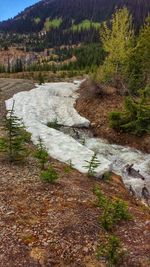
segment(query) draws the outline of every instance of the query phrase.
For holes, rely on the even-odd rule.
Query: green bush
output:
[[[108,200],[97,186],[95,186],[93,190],[93,192],[96,196],[97,197],[96,206],[102,208],[104,208],[107,204]]]
[[[53,183],[58,179],[58,175],[56,171],[54,170],[52,166],[49,166],[47,169],[41,172],[41,180],[48,183]]]
[[[105,203],[108,203],[104,206],[103,210],[102,215],[100,218],[100,222],[103,228],[107,231],[108,231],[112,230],[114,226],[118,223],[123,220],[128,220],[132,219],[132,217],[129,212],[128,210],[128,206],[123,200],[119,200],[111,201],[110,200]]]
[[[107,231],[111,231],[116,224],[123,220],[128,220],[132,219],[132,217],[128,210],[128,206],[126,202],[120,199],[112,200],[111,200],[104,196],[104,195],[98,187],[94,188],[94,194],[97,196],[97,200],[96,205],[102,210],[102,214],[99,219],[100,223],[105,230]]]
[[[110,127],[111,127],[115,129],[119,129],[120,131],[121,127],[121,126],[124,120],[125,123],[125,116],[123,119],[123,115],[122,113],[117,111],[114,111],[110,113],[109,116]],[[127,120],[126,121],[127,123]]]
[[[123,220],[128,220],[132,219],[132,217],[128,210],[128,206],[126,202],[120,199],[118,199],[114,201],[113,204],[113,217],[115,222]]]
[[[119,130],[140,136],[146,133],[150,134],[150,109],[149,96],[150,86],[147,86],[145,89],[140,91],[140,98],[136,99],[129,97],[126,98],[125,103],[125,110],[122,112],[111,112],[109,115],[110,126],[115,129]]]
[[[106,182],[109,182],[107,181],[111,180],[111,172],[108,171],[104,173],[102,177],[102,180]]]
[[[117,266],[121,266],[121,265],[123,262],[125,256],[125,252],[122,247],[120,241],[116,236],[112,235],[110,235],[106,243],[99,246],[97,253],[97,257],[98,259],[103,258],[105,258],[107,262],[107,266],[110,267]]]
[[[112,230],[114,225],[115,225],[115,223],[113,215],[113,205],[112,205],[108,202],[107,202],[108,204],[104,209],[101,216],[100,215],[99,221],[101,225],[106,231],[110,231]]]

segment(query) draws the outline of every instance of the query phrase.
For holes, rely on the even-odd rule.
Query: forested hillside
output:
[[[66,43],[63,39],[67,40],[71,35],[70,42],[91,41],[98,39],[97,34],[99,30],[99,23],[110,18],[115,9],[120,7],[127,6],[131,12],[133,16],[136,29],[144,22],[145,18],[150,10],[150,1],[144,0],[101,0],[58,0],[44,0],[26,9],[15,17],[6,21],[0,23],[0,31],[19,33],[44,32],[49,32],[53,43],[56,44],[61,42]]]

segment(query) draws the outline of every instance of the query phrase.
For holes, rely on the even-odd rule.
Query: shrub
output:
[[[121,127],[122,123],[128,122],[127,121],[127,120],[124,115],[124,118],[122,113],[117,111],[114,111],[109,114],[110,127],[111,127],[117,130],[117,129],[121,130]]]
[[[98,260],[99,259],[104,257],[108,264],[106,265],[110,267],[115,266],[119,266],[123,263],[124,255],[125,257],[125,252],[122,247],[120,241],[116,236],[112,235],[110,235],[106,243],[101,245],[98,249],[97,256]]]
[[[45,148],[42,142],[41,138],[39,138],[39,143],[38,143],[36,152],[34,154],[35,158],[37,158],[39,162],[41,170],[44,170],[45,168],[45,164],[47,163],[49,155],[48,157],[48,153]]]
[[[114,201],[113,204],[113,210],[114,208],[113,215],[114,221],[117,221],[115,222],[122,220],[128,220],[132,219],[132,217],[128,210],[128,206],[126,202],[120,199],[118,199]]]
[[[137,101],[133,98],[129,97],[126,98],[125,103],[125,110],[122,112],[111,112],[109,115],[110,126],[115,129],[141,136],[142,135],[146,133],[150,134],[150,109],[149,96],[150,86],[146,86],[145,90],[140,91],[140,97]]]
[[[50,183],[54,183],[58,178],[58,174],[57,173],[53,168],[52,166],[49,166],[47,169],[41,172],[41,177],[42,181]]]
[[[102,214],[99,219],[100,221],[100,223],[105,230],[108,231],[112,230],[115,225],[119,222],[123,220],[128,220],[132,219],[132,217],[128,210],[128,206],[126,202],[120,199],[112,200],[111,200],[104,196],[104,195],[98,187],[97,187],[95,188],[94,189],[94,193],[97,197],[97,200],[96,205],[102,210]]]
[[[108,171],[104,173],[102,177],[102,179],[106,182],[110,180],[111,178],[111,172]]]
[[[108,200],[97,186],[95,186],[93,190],[93,192],[97,197],[96,206],[102,208],[104,208],[106,205]]]
[[[107,231],[111,231],[115,223],[113,215],[113,205],[111,203],[107,202],[107,207],[106,205],[101,216],[99,219],[101,226]]]
[[[108,204],[104,206],[102,215],[100,218],[100,222],[102,226],[106,231],[110,231],[117,223],[123,220],[128,220],[132,219],[132,217],[129,212],[128,210],[128,206],[123,200],[119,200],[111,201],[110,200],[106,202]]]

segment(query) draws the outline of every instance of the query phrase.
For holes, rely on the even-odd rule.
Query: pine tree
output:
[[[149,15],[145,22],[144,26],[143,27],[140,32],[138,39],[136,50],[136,57],[140,58],[139,59],[140,64],[142,69],[143,75],[143,79],[145,83],[144,85],[146,85],[149,81],[150,83],[150,15]]]
[[[88,175],[90,176],[94,176],[96,174],[95,170],[100,164],[99,159],[98,161],[97,156],[96,152],[95,152],[92,157],[90,161],[84,161],[88,164],[85,166],[84,166],[87,170],[88,168]]]
[[[148,16],[146,20],[144,25],[140,31],[139,35],[136,40],[135,48],[133,50],[131,54],[128,70],[127,69],[128,75],[128,86],[131,94],[137,95],[138,94],[138,90],[143,87],[144,88],[150,81],[150,16]]]
[[[41,138],[39,137],[37,148],[36,152],[34,154],[35,158],[37,158],[39,162],[41,170],[44,170],[45,169],[45,165],[48,161],[48,153],[45,148],[45,146],[44,146]]]
[[[8,157],[9,161],[12,162],[23,160],[28,154],[27,143],[30,139],[30,134],[25,131],[25,128],[23,124],[21,119],[17,118],[14,114],[14,106],[15,102],[13,102],[12,108],[8,113],[8,114],[5,118],[3,126],[4,131],[6,132],[6,136],[0,138],[0,151],[4,153],[9,156]]]
[[[133,134],[141,136],[141,135],[146,134],[144,133],[150,134],[150,85],[147,85],[145,89],[140,91],[140,96],[138,99],[130,96],[125,99],[125,108],[123,112],[112,112],[109,114],[110,126],[115,129],[118,130],[118,129],[125,132],[129,132]]]

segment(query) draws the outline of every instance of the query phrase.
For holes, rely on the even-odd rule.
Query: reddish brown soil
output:
[[[32,81],[23,79],[10,79],[0,78],[0,117],[2,120],[2,118],[5,114],[6,111],[5,106],[5,100],[9,99],[11,97],[16,93],[20,92],[21,91],[26,91],[30,90],[35,87],[34,83]],[[0,121],[1,123],[1,120]]]
[[[105,195],[110,198],[120,198],[126,200],[129,206],[129,210],[133,216],[133,220],[117,224],[114,228],[113,233],[119,237],[124,248],[128,250],[129,254],[125,262],[119,267],[148,267],[150,263],[150,210],[131,198],[125,189],[120,178],[112,174],[112,180],[107,183],[90,178],[74,170],[66,172],[65,165],[55,160],[50,159],[53,166],[59,174],[59,180],[54,184],[43,183],[40,179],[40,171],[34,158],[29,157],[24,165],[18,165],[10,164],[0,157],[0,179],[1,183],[0,190],[0,267],[75,267],[106,267],[105,262],[97,261],[95,255],[98,245],[105,239],[106,235],[99,222],[99,218],[101,214],[101,210],[94,205],[96,199],[93,193],[93,187],[97,184]],[[0,114],[3,114],[4,105],[0,105]],[[5,98],[4,90],[2,94],[4,100]],[[9,97],[7,92],[6,97]]]
[[[148,267],[149,254],[150,250],[150,238],[149,234],[150,228],[150,212],[131,199],[119,180],[114,176],[115,182],[104,183],[90,178],[76,171],[72,171],[69,173],[65,173],[64,165],[56,161],[52,161],[55,168],[59,174],[59,181],[53,185],[41,182],[39,176],[39,170],[35,161],[31,158],[28,163],[23,166],[17,166],[2,162],[0,166],[0,177],[1,181],[0,196],[1,203],[0,216],[1,239],[0,242],[0,267],[27,266],[89,266],[106,266],[95,260],[95,255],[98,244],[104,239],[105,233],[99,223],[100,210],[94,206],[95,197],[92,192],[94,186],[97,184],[106,195],[113,198],[119,197],[125,199],[129,203],[130,211],[134,217],[133,221],[118,224],[114,229],[114,233],[121,239],[123,245],[130,253],[126,263],[120,266],[134,267],[135,266],[143,266]]]
[[[117,131],[114,130],[110,128],[109,124],[108,115],[111,111],[118,110],[123,110],[124,102],[124,97],[122,96],[116,95],[115,93],[110,95],[100,96],[89,93],[90,87],[89,89],[89,84],[86,82],[81,85],[81,89],[79,90],[80,96],[77,102],[76,107],[76,108],[80,114],[90,120],[92,124],[92,130],[95,135],[95,136],[100,137],[106,139],[111,143],[115,143],[123,145],[127,145],[137,149],[139,149],[147,153],[150,153],[150,136],[145,136],[139,137],[130,134]]]

